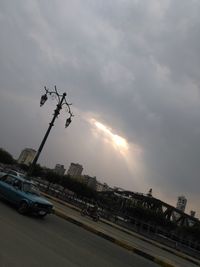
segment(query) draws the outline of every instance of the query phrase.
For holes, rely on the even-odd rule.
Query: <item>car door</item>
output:
[[[13,186],[11,190],[12,196],[11,195],[12,199],[12,202],[16,204],[17,204],[21,201],[22,197],[22,181],[18,179],[15,179]]]

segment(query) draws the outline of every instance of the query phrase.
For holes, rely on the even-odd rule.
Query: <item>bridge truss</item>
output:
[[[146,195],[129,191],[120,191],[107,191],[99,193],[99,204],[112,213],[116,214],[120,216],[134,218],[134,213],[133,208],[142,208],[153,213],[158,215],[167,222],[172,222],[178,226],[185,226],[189,227],[198,225],[200,227],[200,222],[198,219],[191,216],[162,201],[151,196]]]

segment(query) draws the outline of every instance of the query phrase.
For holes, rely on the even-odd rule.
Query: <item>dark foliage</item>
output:
[[[6,164],[13,164],[15,163],[15,159],[14,161],[13,157],[10,153],[5,150],[1,148],[0,149],[0,162]]]
[[[61,185],[64,189],[68,189],[72,191],[78,195],[78,196],[85,197],[93,199],[96,199],[96,192],[83,183],[73,178],[72,178],[68,175],[59,175],[54,172],[55,171],[49,170],[44,170],[40,172],[40,176],[42,177],[49,182],[49,185],[47,189],[47,191],[52,184],[56,184]]]
[[[43,168],[39,165],[41,164],[36,164],[33,171],[32,175],[38,177],[40,177],[42,174]]]
[[[27,165],[23,164],[18,164],[18,167],[22,170],[26,172],[28,171],[29,167]]]

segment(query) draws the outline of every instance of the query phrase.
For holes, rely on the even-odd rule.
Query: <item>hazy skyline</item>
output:
[[[56,101],[48,100],[41,109],[38,103],[46,85],[51,90],[55,84],[61,93],[66,92],[68,101],[73,103],[72,110],[75,115],[70,126],[64,129],[67,113],[63,110],[55,123],[39,160],[40,164],[53,168],[56,163],[64,164],[67,170],[72,161],[83,165],[85,174],[96,176],[99,181],[131,190],[145,193],[152,187],[154,196],[175,206],[178,195],[185,195],[188,200],[188,213],[191,208],[197,211],[199,217],[200,169],[200,94],[199,84],[200,56],[199,52],[200,42],[200,2],[196,0],[129,0],[85,1],[75,0],[45,1],[21,0],[14,2],[4,0],[0,2],[0,32],[1,36],[0,49],[0,134],[1,138],[0,145],[17,158],[24,147],[38,148],[50,121],[56,105]]]

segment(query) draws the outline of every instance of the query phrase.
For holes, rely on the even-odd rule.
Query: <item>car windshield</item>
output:
[[[40,192],[38,188],[35,184],[30,183],[26,183],[26,181],[23,185],[23,190],[26,192],[31,193],[36,195],[40,195]]]

